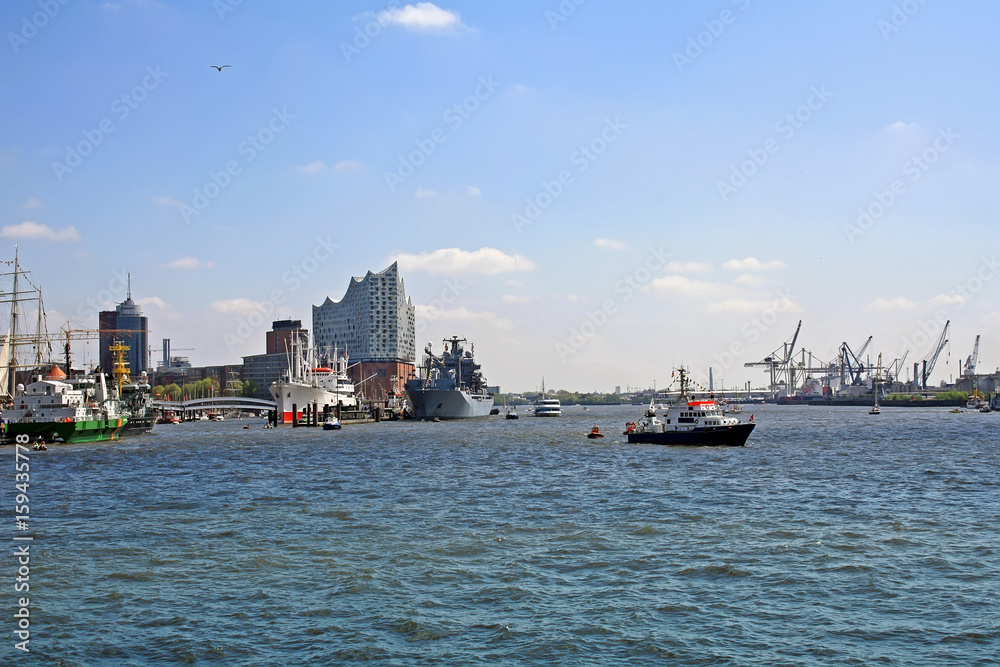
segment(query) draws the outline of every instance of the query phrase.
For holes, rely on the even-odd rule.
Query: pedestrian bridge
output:
[[[253,398],[231,397],[214,397],[186,400],[188,401],[152,401],[152,407],[158,410],[188,411],[234,409],[247,410],[275,410],[277,404],[273,401]]]

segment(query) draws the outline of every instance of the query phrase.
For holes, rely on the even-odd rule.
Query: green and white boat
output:
[[[72,443],[116,440],[127,421],[127,415],[122,411],[118,397],[113,389],[109,389],[105,374],[98,374],[65,380],[39,379],[26,386],[18,386],[15,392],[13,408],[3,411],[3,440],[8,443],[60,442]]]

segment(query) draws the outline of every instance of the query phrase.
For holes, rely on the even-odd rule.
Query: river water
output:
[[[853,407],[753,406],[757,427],[744,448],[678,448],[624,443],[622,426],[640,417],[643,407],[570,407],[562,418],[350,425],[337,433],[313,429],[263,429],[261,420],[158,425],[153,434],[112,443],[58,446],[31,455],[31,655],[38,664],[79,665],[215,664],[544,665],[666,664],[689,665],[995,665],[1000,654],[1000,415],[886,407],[879,417]],[[583,437],[595,423],[608,435],[600,441]],[[4,484],[8,508],[13,505],[13,472]],[[17,598],[10,583],[4,607],[14,609]],[[0,656],[20,655],[9,638]]]

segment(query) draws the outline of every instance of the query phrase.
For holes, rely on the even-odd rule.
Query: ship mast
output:
[[[11,396],[13,396],[16,384],[16,378],[17,352],[14,340],[17,330],[18,274],[19,276],[18,253],[18,248],[15,244],[15,251],[11,305],[10,329],[8,335],[9,354],[7,374],[8,374],[7,385],[7,393]]]

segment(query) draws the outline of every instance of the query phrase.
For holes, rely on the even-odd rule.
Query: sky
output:
[[[667,385],[681,363],[705,384],[711,366],[716,386],[762,385],[763,370],[743,367],[780,349],[803,321],[797,343],[818,366],[834,360],[843,341],[856,351],[871,335],[870,363],[906,358],[905,368],[931,354],[946,320],[951,328],[931,382],[953,379],[980,334],[979,372],[1000,367],[1000,287],[996,222],[1000,203],[999,5],[986,0],[713,1],[696,3],[588,0],[376,2],[220,0],[7,0],[0,5],[0,259],[18,258],[43,291],[49,330],[97,327],[97,313],[126,298],[125,275],[149,322],[151,346],[165,338],[195,365],[239,363],[243,355],[260,354],[272,319],[294,318],[311,327],[311,306],[343,297],[350,279],[397,263],[417,315],[417,349],[456,334],[471,341],[488,382],[510,391],[561,389],[585,392]],[[96,363],[96,343],[77,343],[73,363]]]

